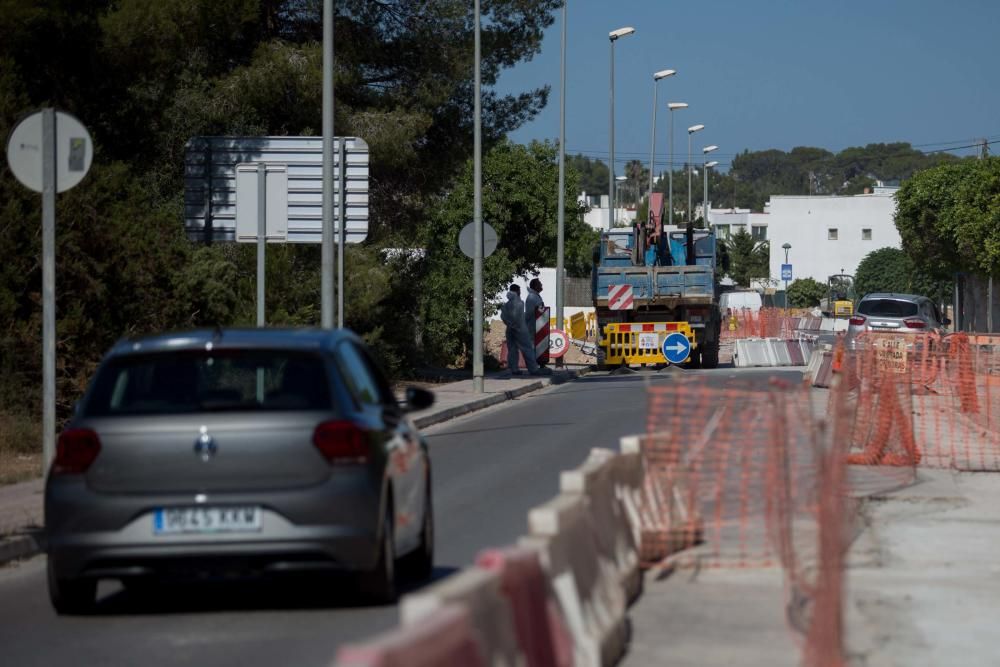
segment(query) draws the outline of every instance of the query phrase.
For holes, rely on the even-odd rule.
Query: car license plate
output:
[[[155,535],[201,533],[258,532],[261,528],[261,513],[259,507],[247,506],[231,506],[229,507],[192,507],[164,508],[155,510],[153,518],[153,531]]]
[[[655,350],[659,349],[659,335],[656,333],[638,333],[638,347],[642,350]]]

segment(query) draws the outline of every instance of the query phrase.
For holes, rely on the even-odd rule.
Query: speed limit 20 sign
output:
[[[549,354],[550,358],[559,358],[565,355],[569,347],[569,339],[566,333],[561,330],[554,328],[550,330],[549,341],[550,345]]]

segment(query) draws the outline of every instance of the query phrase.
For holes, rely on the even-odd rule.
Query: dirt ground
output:
[[[489,329],[484,335],[487,352],[500,360],[502,364],[506,365],[506,357],[501,354],[501,348],[505,341],[506,327],[500,320],[489,323]],[[582,352],[579,345],[571,342],[570,348],[562,359],[568,364],[593,364],[596,360],[593,355],[587,355]],[[592,340],[587,342],[593,344]]]

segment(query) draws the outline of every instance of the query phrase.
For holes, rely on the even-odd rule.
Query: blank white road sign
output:
[[[258,169],[256,164],[241,164],[237,166],[236,183],[236,241],[241,242],[256,242],[258,234]],[[266,241],[271,242],[285,242],[287,237],[288,181],[287,169],[282,165],[267,165],[265,178],[266,188]]]
[[[67,191],[79,183],[89,171],[93,157],[93,142],[86,128],[74,116],[56,110],[56,192]],[[42,192],[42,157],[43,113],[37,112],[21,120],[10,135],[7,146],[7,157],[12,173],[23,185],[36,192]]]
[[[286,166],[288,182],[287,217],[287,243],[322,243],[323,175],[322,137],[271,136],[267,137],[194,137],[187,144],[185,154],[185,228],[188,238],[194,241],[232,242],[236,240],[236,168],[238,164],[261,163]],[[355,137],[334,137],[334,166],[334,233],[339,232],[339,215],[340,193],[336,191],[341,169],[345,169],[346,185],[345,201],[346,215],[345,235],[347,243],[360,243],[367,237],[369,221],[369,150],[365,140]],[[339,165],[339,142],[345,143],[345,165]]]

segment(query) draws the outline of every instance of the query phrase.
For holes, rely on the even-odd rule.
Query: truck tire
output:
[[[704,347],[701,356],[702,367],[708,369],[714,369],[718,367],[719,361],[719,343],[717,341]]]
[[[690,351],[687,368],[692,369],[698,369],[702,367],[702,353],[700,347]]]

